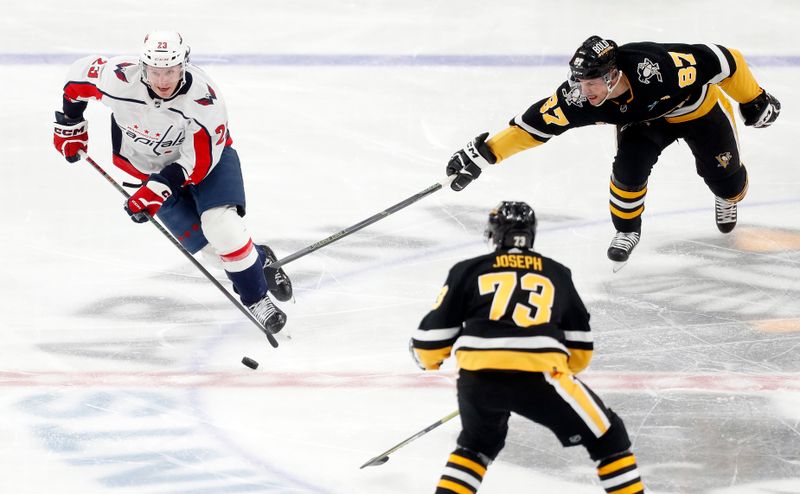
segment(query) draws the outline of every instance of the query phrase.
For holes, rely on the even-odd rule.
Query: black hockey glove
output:
[[[494,164],[498,161],[491,150],[485,142],[489,134],[483,133],[471,141],[462,149],[453,154],[446,167],[446,172],[447,176],[458,175],[451,183],[451,188],[456,191],[461,191],[474,180],[480,176],[483,167],[489,164]]]
[[[779,101],[773,96],[768,93],[762,88],[762,93],[750,102],[741,104],[739,106],[745,125],[759,128],[768,127],[776,120],[780,113],[781,106]]]

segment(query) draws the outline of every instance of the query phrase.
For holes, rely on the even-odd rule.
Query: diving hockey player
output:
[[[437,369],[454,352],[459,368],[457,390],[462,429],[437,487],[436,494],[473,494],[478,491],[486,470],[504,446],[510,412],[514,412],[551,430],[565,447],[582,445],[597,464],[597,473],[607,494],[641,494],[645,492],[624,423],[593,391],[575,376],[589,365],[593,349],[588,313],[573,284],[570,269],[532,250],[537,227],[534,212],[525,202],[504,202],[490,212],[486,235],[493,249],[491,253],[457,263],[451,270],[433,308],[424,318],[411,340],[412,354],[420,367],[426,370]]]
[[[723,92],[738,102],[745,125],[763,128],[773,123],[781,112],[778,100],[759,86],[740,51],[715,44],[674,44],[639,42],[618,46],[614,41],[593,36],[583,42],[569,62],[571,75],[550,97],[541,100],[510,121],[509,127],[487,140],[488,133],[481,134],[452,156],[446,167],[447,176],[458,175],[450,185],[455,190],[461,190],[478,177],[486,165],[495,164],[521,151],[540,145],[570,129],[600,123],[617,125],[617,153],[613,162],[610,186],[610,209],[612,221],[617,231],[607,252],[609,259],[623,264],[640,240],[641,222],[649,175],[661,152],[672,142],[683,138],[695,157],[696,170],[715,196],[715,216],[718,229],[723,233],[732,232],[737,220],[737,204],[746,195],[748,184],[747,173],[740,160],[733,108]]]
[[[245,196],[240,162],[229,132],[227,110],[218,86],[200,69],[189,63],[189,47],[178,32],[160,31],[147,34],[139,57],[84,57],[71,65],[63,91],[63,111],[56,113],[54,146],[70,162],[77,162],[88,148],[88,124],[83,116],[89,100],[100,101],[111,109],[111,132],[114,164],[141,182],[124,207],[136,223],[146,222],[149,216],[157,216],[191,254],[201,251],[215,261],[219,260],[243,303],[270,332],[281,331],[287,316],[271,302],[268,291],[281,302],[292,298],[291,282],[282,270],[268,267],[277,258],[268,246],[254,244],[243,219],[245,212]]]

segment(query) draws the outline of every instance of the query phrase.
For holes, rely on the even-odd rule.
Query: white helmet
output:
[[[186,65],[189,61],[190,47],[184,43],[182,36],[178,33],[173,31],[156,31],[146,35],[139,59],[139,63],[141,75],[141,81],[150,88],[147,73],[147,67],[160,68],[167,68],[179,66],[181,70],[179,83],[175,91],[177,92],[186,83]]]
[[[185,44],[182,37],[179,33],[171,31],[157,31],[146,35],[140,57],[141,62],[151,67],[165,68],[180,65],[184,68],[189,58],[189,46]]]

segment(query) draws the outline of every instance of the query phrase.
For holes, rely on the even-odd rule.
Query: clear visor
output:
[[[153,67],[143,64],[145,79],[149,84],[159,86],[167,86],[179,83],[183,77],[183,68],[180,64],[172,67]]]
[[[613,86],[612,82],[618,71],[613,69],[602,76],[593,78],[581,79],[577,79],[570,69],[568,79],[571,90],[571,94],[575,97],[579,97],[594,94],[598,94],[604,90],[610,92]]]

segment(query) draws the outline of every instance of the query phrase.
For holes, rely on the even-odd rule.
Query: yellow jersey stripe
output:
[[[467,370],[485,370],[489,369],[500,370],[512,370],[530,372],[549,372],[554,371],[571,374],[566,355],[559,352],[525,352],[510,350],[462,350],[455,352],[459,368]]]
[[[447,359],[450,355],[451,347],[449,346],[445,348],[429,350],[416,348],[414,350],[420,362],[425,368],[430,370],[439,368],[443,360]]]
[[[705,98],[698,108],[686,114],[674,117],[666,117],[665,120],[670,123],[680,123],[700,118],[706,115],[716,104],[719,99],[724,97],[717,85],[711,84],[708,88]]]
[[[571,354],[568,359],[568,364],[572,372],[576,374],[586,369],[591,361],[593,350],[575,349],[570,349]]]

